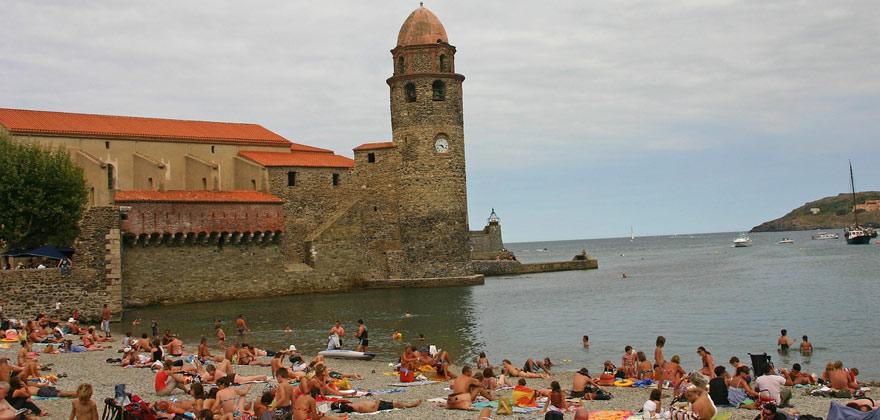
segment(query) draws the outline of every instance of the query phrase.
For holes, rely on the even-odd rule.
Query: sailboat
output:
[[[634,242],[634,231],[632,226],[631,227],[630,241],[633,242]]]
[[[849,164],[853,205],[854,224],[851,226],[844,229],[844,236],[847,244],[854,245],[862,245],[869,244],[871,239],[877,237],[877,233],[874,229],[860,226],[858,220],[856,209],[856,197],[855,192],[853,171],[851,162],[850,160]]]

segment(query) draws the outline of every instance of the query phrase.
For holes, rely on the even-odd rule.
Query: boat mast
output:
[[[853,212],[855,224],[855,226],[858,226],[858,223],[856,209],[856,198],[854,186],[854,179],[852,165],[851,160],[849,160],[849,166],[851,182],[851,186],[853,206]]]

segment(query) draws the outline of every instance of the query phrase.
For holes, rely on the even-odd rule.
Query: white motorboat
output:
[[[839,239],[839,235],[835,233],[819,232],[818,234],[814,235],[812,235],[812,239],[815,240],[834,240]]]
[[[777,242],[777,244],[793,244],[794,242],[792,239],[788,238],[783,238],[783,239]]]
[[[734,247],[747,247],[752,246],[752,241],[750,237],[746,234],[742,234],[733,241]]]
[[[368,361],[373,359],[376,355],[375,353],[369,353],[361,352],[350,350],[338,349],[340,350],[325,350],[318,353],[320,355],[326,358],[342,359],[355,360],[363,360]]]

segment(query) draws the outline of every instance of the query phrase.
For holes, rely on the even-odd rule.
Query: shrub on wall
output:
[[[0,238],[8,249],[23,249],[48,244],[67,246],[71,244],[78,234],[78,223],[84,211],[88,194],[82,169],[76,166],[64,150],[46,150],[33,145],[13,143],[4,132],[0,131]]]

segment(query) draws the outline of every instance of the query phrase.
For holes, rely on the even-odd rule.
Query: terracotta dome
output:
[[[403,24],[399,32],[397,43],[398,46],[404,46],[430,44],[436,43],[440,41],[448,43],[447,35],[445,29],[440,21],[435,14],[422,5],[410,14]]]

